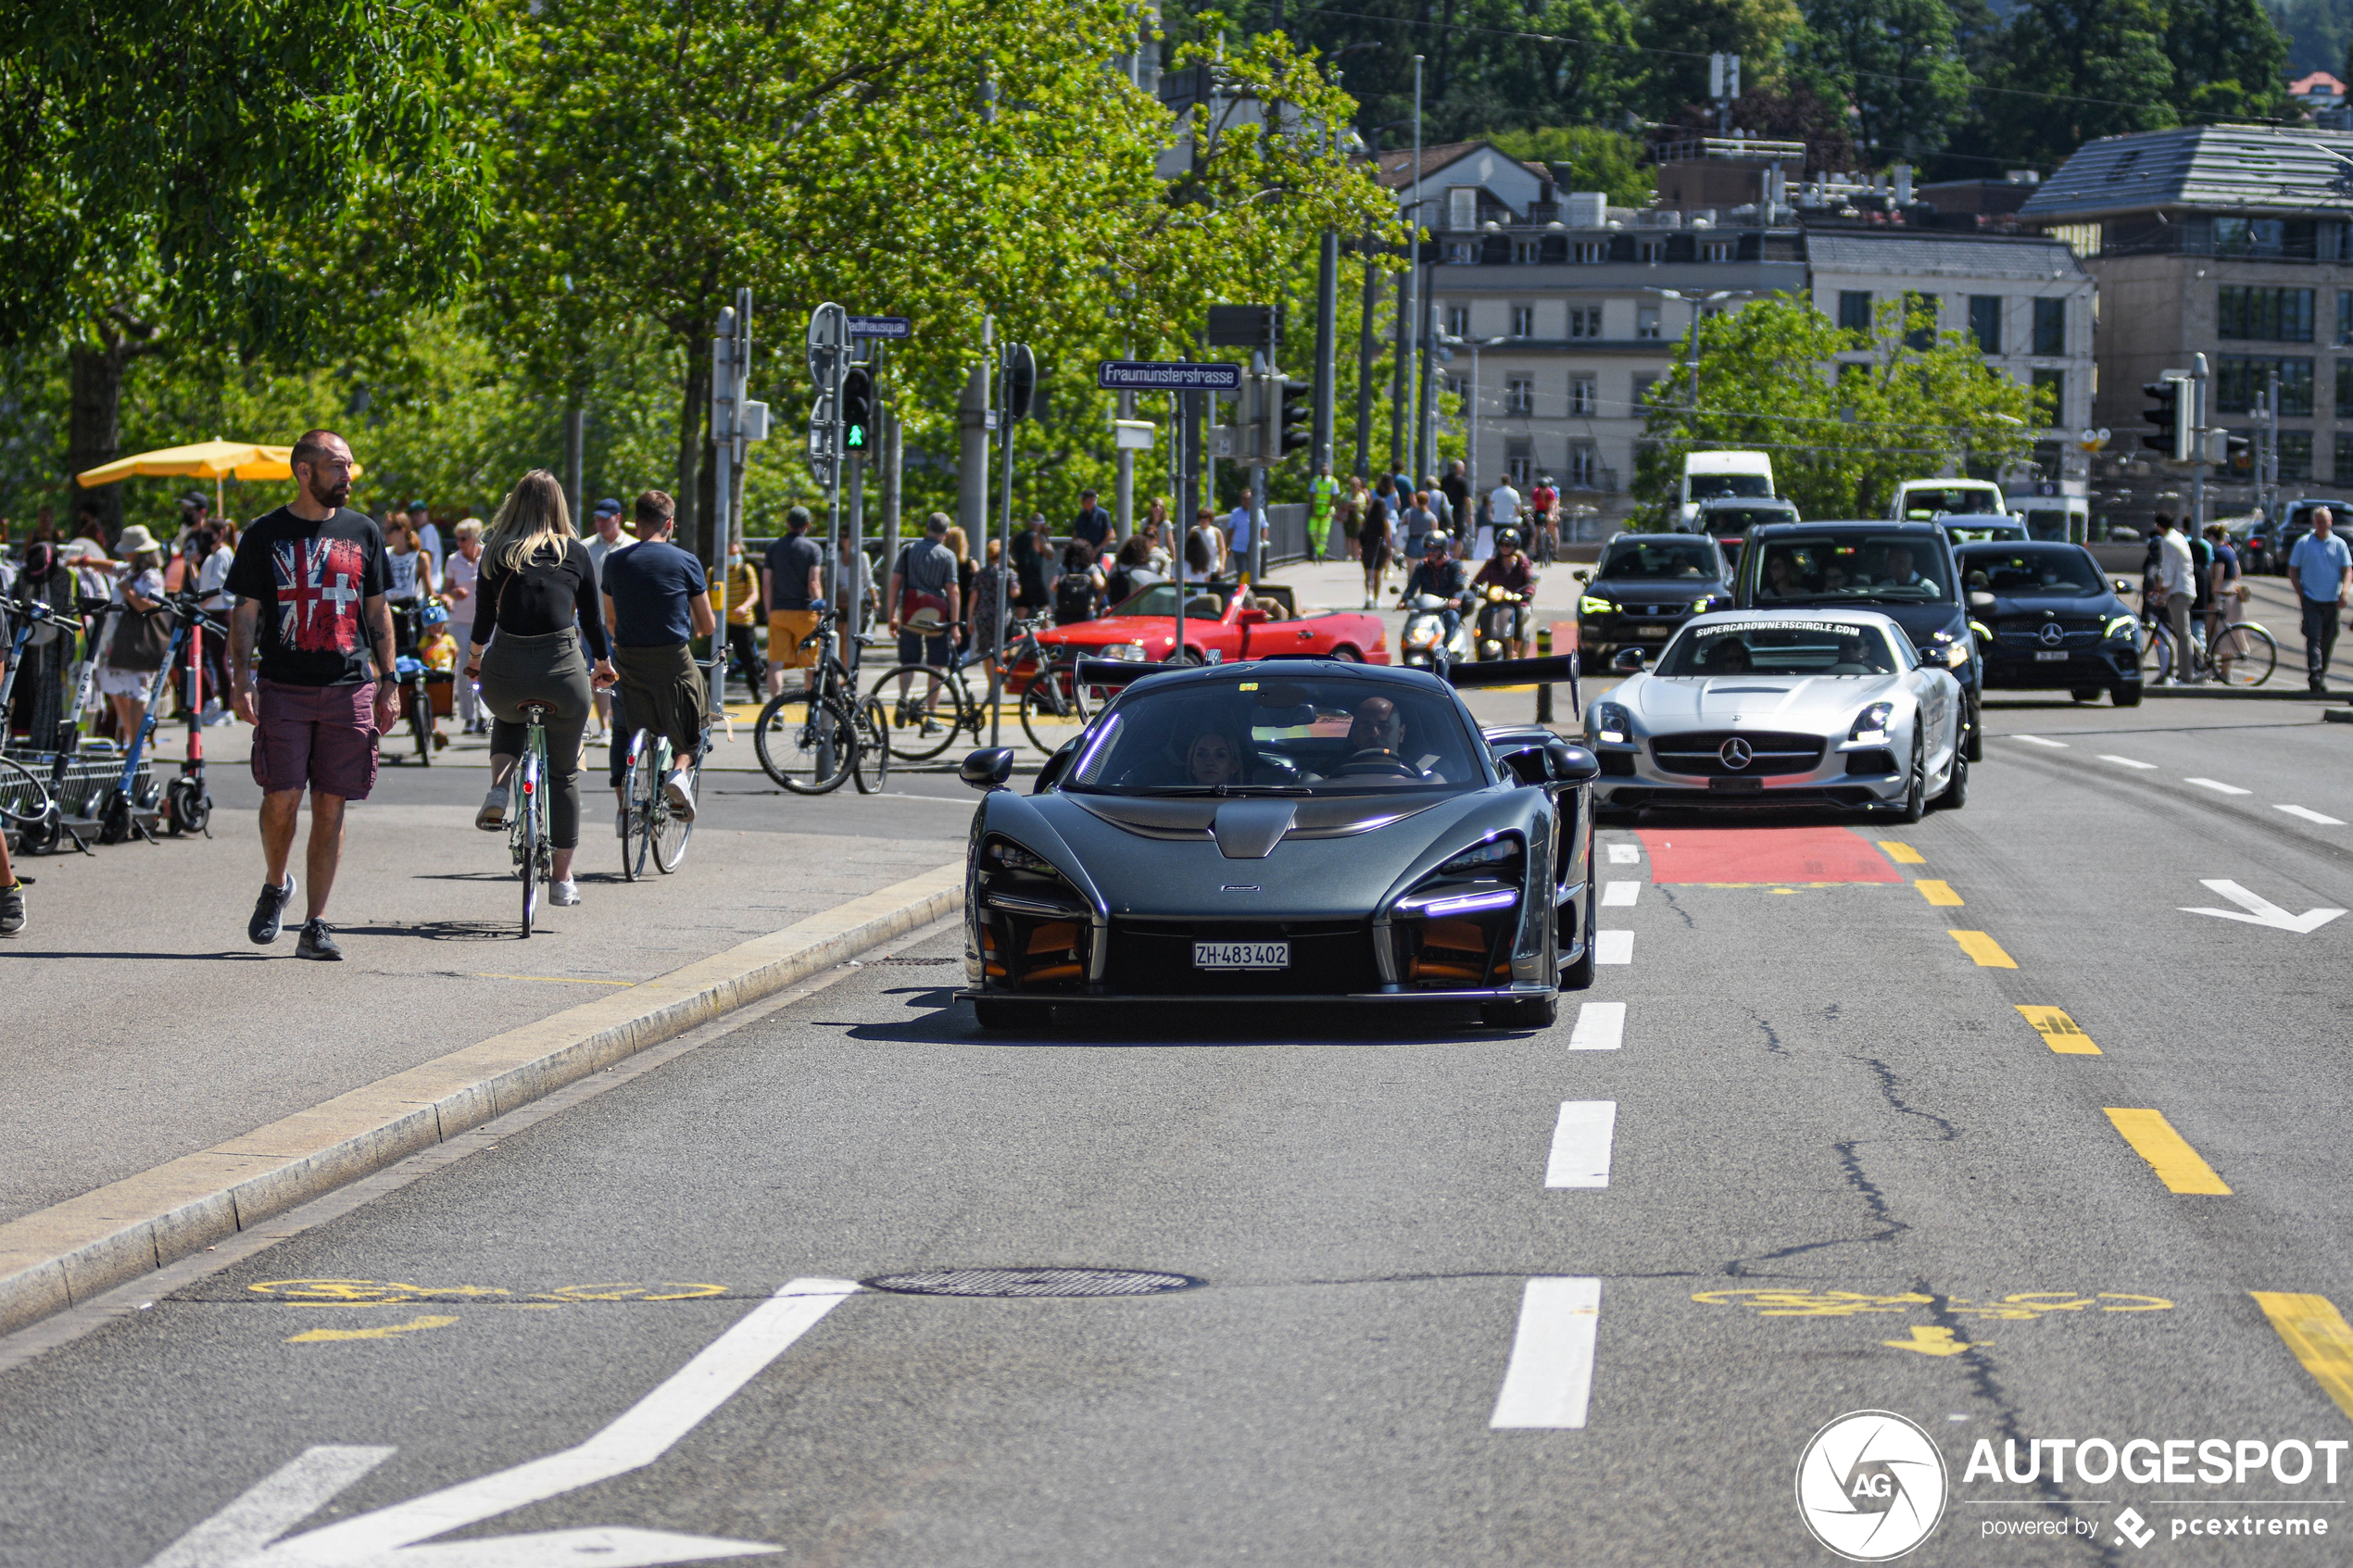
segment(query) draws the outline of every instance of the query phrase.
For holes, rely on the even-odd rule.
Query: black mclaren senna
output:
[[[1421,671],[1304,658],[1158,671],[1150,666],[1087,660],[1080,678],[1120,689],[1080,734],[1051,757],[1026,796],[1010,788],[1012,750],[982,749],[963,764],[964,781],[984,791],[967,845],[965,988],[983,1027],[1038,1027],[1056,1010],[1178,1002],[1476,1004],[1490,1024],[1541,1028],[1555,1018],[1559,990],[1589,985],[1592,972],[1592,784],[1599,765],[1585,746],[1537,726],[1481,729],[1453,687],[1570,679],[1567,658],[1462,666],[1447,680]]]

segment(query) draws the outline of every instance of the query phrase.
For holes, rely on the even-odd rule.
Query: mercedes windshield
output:
[[[1857,533],[1779,534],[1751,543],[1751,550],[1762,553],[1752,578],[1754,602],[1760,607],[1780,602],[1806,604],[1842,600],[1897,604],[1956,603],[1956,596],[1938,541],[1918,533]]]

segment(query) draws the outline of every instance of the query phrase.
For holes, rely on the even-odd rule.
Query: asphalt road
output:
[[[0,1345],[0,1565],[220,1565],[308,1530],[270,1562],[475,1564],[696,1561],[753,1542],[813,1564],[1732,1564],[1836,1562],[1806,1530],[1793,1485],[1816,1431],[1853,1411],[1891,1411],[1917,1424],[1948,1476],[1940,1523],[1907,1563],[2127,1562],[2343,1562],[2353,1485],[2353,1355],[2304,1295],[2353,1308],[2344,1158],[2353,1129],[2338,1001],[2350,920],[2295,932],[2193,912],[2245,909],[2217,881],[2297,916],[2353,900],[2353,733],[2299,707],[2181,700],[2133,710],[1997,702],[1969,807],[1910,828],[1806,822],[1604,829],[1610,964],[1549,1032],[1494,1033],[1458,1018],[1164,1014],[1007,1039],[946,1001],[956,939],[937,934],[797,999],[491,1127],[471,1143],[120,1302]],[[911,1295],[851,1283],[930,1271],[1159,1271],[1185,1287],[1108,1299]],[[1831,1467],[1891,1539],[1935,1490],[1894,1436]],[[2057,1480],[2032,1440],[2182,1443],[2172,1479]],[[2263,1447],[2243,1479],[2198,1480],[2207,1439]],[[2021,1483],[1970,1464],[2015,1441]],[[2267,1311],[2303,1325],[2301,1361]]]

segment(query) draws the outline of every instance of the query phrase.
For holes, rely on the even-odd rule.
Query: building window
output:
[[[2226,339],[2307,343],[2313,341],[2314,291],[2309,288],[2222,285],[2219,287],[2218,336]]]
[[[2032,354],[2040,357],[2063,357],[2068,353],[2067,337],[2067,302],[2062,298],[2038,298],[2033,301]]]
[[[1735,259],[1736,242],[1729,240],[1704,241],[1699,247],[1701,261],[1712,263],[1727,263]]]
[[[1512,305],[1510,312],[1510,335],[1516,338],[1530,338],[1534,336],[1535,307],[1531,305]]]
[[[1571,444],[1568,451],[1567,482],[1570,488],[1591,489],[1595,486],[1597,469],[1596,448],[1592,444]],[[2341,444],[2340,452],[2345,449]]]
[[[1660,380],[1656,373],[1637,373],[1632,378],[1631,388],[1632,394],[1630,412],[1636,417],[1641,417],[1644,412],[1651,389]]]
[[[1841,291],[1838,297],[1838,325],[1843,331],[1869,335],[1872,330],[1872,295],[1868,291]]]
[[[1571,258],[1576,264],[1586,265],[1599,264],[1606,260],[1608,248],[1605,242],[1578,242],[1572,245],[1570,252]]]
[[[1537,263],[1541,257],[1541,241],[1530,239],[1527,240],[1514,240],[1513,245],[1513,258],[1516,264],[1527,265]]]
[[[1598,339],[1602,336],[1602,310],[1600,307],[1571,307],[1568,311],[1568,337]]]
[[[2032,459],[2042,477],[2051,479],[2061,478],[2065,446],[2059,442],[2038,442],[2032,448]]]
[[[1597,408],[1596,379],[1589,375],[1573,375],[1569,381],[1569,412],[1572,417],[1590,418],[1595,415]]]
[[[1506,415],[1527,416],[1533,412],[1533,380],[1527,377],[1513,377],[1506,380]]]
[[[2338,419],[2353,418],[2353,358],[2344,358],[2335,362],[2334,407]]]
[[[1448,228],[1459,231],[1476,229],[1477,223],[1478,189],[1474,187],[1456,187],[1448,191]]]
[[[1524,494],[1529,486],[1533,465],[1531,444],[1523,438],[1507,441],[1506,451],[1506,470],[1514,486]]]
[[[2283,482],[2308,481],[2312,478],[2313,436],[2309,431],[2280,431],[2277,435],[2278,479]]]
[[[2340,484],[2353,483],[2353,433],[2339,433],[2334,438],[2334,480]]]
[[[1636,334],[1637,339],[1655,340],[1660,338],[1660,311],[1656,306],[1638,307]]]
[[[2336,343],[2341,345],[2353,345],[2353,290],[2339,290],[2336,295]],[[2353,225],[2347,225],[2347,232],[2353,235]]]
[[[2310,417],[2313,411],[2314,360],[2308,358],[2284,358],[2224,356],[2218,358],[2214,395],[2215,412],[2243,414],[2254,411],[2258,398],[2266,392],[2271,374],[2276,370],[2279,377],[2278,414],[2289,417]]]
[[[2001,327],[2002,301],[2000,296],[1974,295],[1969,297],[1969,331],[1981,353],[1991,356],[2001,354]]]
[[[1925,352],[1934,346],[1939,304],[1936,295],[1906,291],[1905,306],[1906,325],[1905,338],[1906,346],[1916,351]],[[1914,324],[1923,315],[1926,322]],[[2038,340],[2039,336],[2039,313],[2038,309]]]
[[[1449,373],[1445,378],[1445,387],[1448,395],[1458,400],[1464,398],[1467,391],[1467,383],[1465,377]]]
[[[1449,305],[1445,310],[1446,332],[1452,336],[1466,338],[1470,332],[1470,311],[1468,307],[1464,305]]]
[[[2065,371],[2055,370],[2036,370],[2031,372],[2031,383],[2038,417],[2047,428],[2064,427],[2067,420]]]

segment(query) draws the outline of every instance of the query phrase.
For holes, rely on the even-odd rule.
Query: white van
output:
[[[2009,509],[1999,486],[1992,482],[1966,479],[1918,479],[1899,482],[1886,516],[1891,520],[1931,521],[1940,513],[1982,515],[2002,513]]]
[[[1718,498],[1766,499],[1777,494],[1769,456],[1760,451],[1696,451],[1687,454],[1681,489],[1679,527],[1687,532],[1692,527],[1701,502]]]

